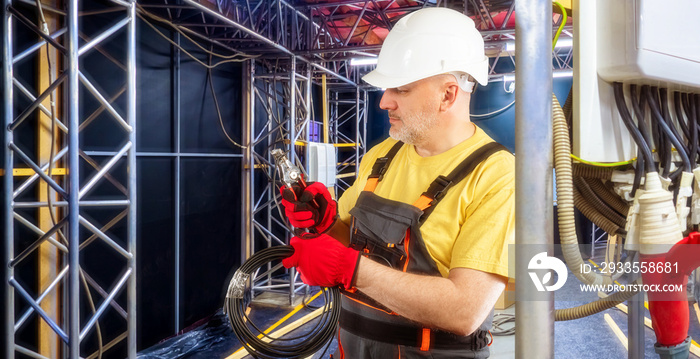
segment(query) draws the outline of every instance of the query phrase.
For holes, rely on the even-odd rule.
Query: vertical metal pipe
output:
[[[367,133],[367,124],[369,107],[368,98],[368,91],[363,89],[363,119],[362,134],[361,138],[362,142],[362,157],[366,153],[367,147],[366,137]],[[355,167],[356,171],[356,179],[359,171],[359,165],[360,159],[356,157],[356,163]]]
[[[358,85],[355,89],[355,101],[356,99],[355,106],[356,106],[355,111],[355,163],[357,164],[359,163],[360,145],[361,114],[360,92],[360,86]],[[355,166],[355,178],[357,178],[357,173],[359,170],[359,166]],[[355,79],[357,83],[357,76]]]
[[[252,59],[244,63],[242,76],[243,108],[242,135],[242,141],[244,146],[243,153],[241,184],[242,192],[241,196],[242,200],[241,213],[241,264],[250,257],[253,244],[252,231],[252,216],[253,216],[251,195],[253,180],[254,163],[253,158],[253,149],[251,145],[253,141],[255,92],[254,83],[255,60]]]
[[[68,77],[65,88],[67,92],[65,98],[67,103],[68,137],[68,163],[69,167],[68,186],[68,213],[69,221],[68,225],[69,261],[68,296],[68,320],[69,356],[72,359],[80,358],[80,336],[79,267],[79,167],[79,59],[78,51],[79,47],[79,0],[67,0],[67,32],[66,39],[67,45],[66,62]]]
[[[181,53],[179,47],[174,47],[174,59],[173,92],[174,96],[173,113],[175,120],[174,127],[174,138],[176,155],[175,158],[174,208],[175,228],[175,294],[175,335],[180,331],[180,297],[181,289],[180,284],[181,265],[180,261],[181,257],[181,248],[180,233],[181,227],[180,223],[181,211],[181,155],[181,134],[180,130],[181,113],[180,109],[181,101],[181,86],[180,69]],[[175,32],[175,40],[176,44],[180,45],[180,34]]]
[[[323,131],[323,143],[329,143],[329,132],[328,125],[329,127],[328,104],[328,91],[326,81],[326,75],[324,72],[322,75],[322,107]]]
[[[554,295],[550,292],[538,292],[527,273],[529,260],[537,253],[550,250],[553,242],[552,157],[552,114],[551,109],[552,77],[551,38],[552,5],[551,0],[516,1],[516,47],[519,52],[516,57],[516,131],[516,209],[515,274],[520,280],[516,289],[516,358],[552,358],[554,350]]]
[[[132,0],[128,9],[130,21],[128,25],[127,38],[127,121],[131,127],[128,140],[133,144],[127,155],[128,167],[128,198],[129,202],[128,223],[128,251],[133,255],[128,261],[128,265],[131,272],[127,286],[127,324],[128,328],[127,345],[128,358],[135,359],[137,351],[137,338],[136,334],[137,314],[137,245],[136,241],[137,227],[137,163],[136,156],[137,150],[136,139],[136,0]]]
[[[296,164],[295,142],[296,138],[296,57],[292,55],[291,60],[291,67],[289,73],[289,88],[290,92],[289,103],[289,113],[288,124],[289,132],[288,132],[290,143],[290,150],[288,156],[289,160]]]
[[[628,359],[640,359],[645,357],[645,328],[643,320],[644,316],[644,298],[643,293],[640,293],[628,300],[628,306],[629,310],[628,317]]]
[[[289,102],[290,100],[289,109],[290,113],[288,122],[289,130],[290,145],[289,158],[292,163],[296,164],[295,142],[296,138],[296,60],[296,56],[291,56],[291,65],[289,78],[290,94]],[[295,297],[295,281],[294,270],[292,270],[289,282],[289,304],[293,306]],[[274,184],[272,184],[273,188]]]
[[[329,121],[333,128],[333,133],[331,143],[338,143],[338,134],[339,124],[341,121],[341,115],[339,90],[336,89],[333,93],[332,98],[331,112],[331,116],[329,116]]]
[[[306,107],[306,116],[305,120],[306,124],[305,135],[305,140],[307,144],[310,142],[310,132],[313,127],[312,122],[313,119],[311,113],[312,115],[312,74],[313,76],[312,66],[307,64],[306,81],[306,95],[305,99]],[[309,158],[308,154],[305,158],[305,168],[309,169]]]
[[[12,260],[14,249],[13,216],[12,198],[13,194],[13,177],[11,173],[13,166],[13,157],[9,145],[12,140],[12,132],[8,129],[13,119],[13,89],[12,85],[13,71],[12,60],[13,56],[12,25],[12,18],[8,8],[11,4],[11,0],[3,0],[2,43],[3,58],[2,83],[4,96],[2,129],[3,133],[3,165],[6,175],[2,176],[3,182],[3,197],[2,210],[4,215],[2,220],[4,231],[4,247],[5,255],[3,268],[4,278],[5,304],[4,309],[5,343],[4,358],[14,359],[14,289],[9,284],[13,274],[13,269],[8,265]]]

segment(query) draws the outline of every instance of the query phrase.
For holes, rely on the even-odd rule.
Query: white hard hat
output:
[[[435,75],[453,73],[462,87],[462,83],[459,74],[467,73],[482,85],[488,84],[488,59],[484,53],[484,43],[481,35],[476,29],[472,19],[456,11],[445,8],[426,8],[408,14],[398,21],[386,37],[379,55],[376,69],[364,76],[363,80],[374,86],[382,88],[394,88]]]

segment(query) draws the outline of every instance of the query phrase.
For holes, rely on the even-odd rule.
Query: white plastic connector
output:
[[[633,185],[625,184],[613,184],[613,189],[616,194],[623,199],[628,202],[631,202],[635,199],[631,196],[632,188],[633,190]]]
[[[640,253],[650,255],[667,253],[672,246],[683,238],[679,225],[673,201],[673,195],[669,192],[662,189],[662,185],[657,172],[651,172],[646,174],[646,181],[644,194],[639,197],[639,233]]]
[[[693,188],[692,190],[694,174],[690,172],[683,172],[681,177],[678,195],[676,205],[676,212],[678,217],[680,229],[683,232],[685,232],[687,228],[688,216],[690,212],[690,209],[687,204],[687,199],[691,197],[693,193]]]
[[[672,181],[670,178],[662,177],[664,176],[659,176],[659,181],[660,179],[661,185],[663,190],[668,191],[669,186],[671,185]]]
[[[639,199],[645,190],[639,188],[636,192],[628,211],[625,229],[627,233],[625,239],[624,249],[631,251],[639,251],[639,231],[638,231]],[[628,198],[631,191],[632,185],[623,185],[630,188],[625,194]]]
[[[693,170],[694,176],[694,192],[692,196],[691,214],[690,219],[691,225],[696,225],[700,224],[700,167],[698,167]]]
[[[611,181],[615,183],[626,184],[633,184],[634,182],[635,173],[634,170],[623,171],[619,171],[615,170],[616,171],[612,171],[611,180]]]

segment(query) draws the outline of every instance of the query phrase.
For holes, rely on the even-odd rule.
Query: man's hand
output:
[[[284,186],[281,189],[281,194],[283,198],[281,202],[285,208],[285,212],[292,225],[297,228],[313,228],[318,233],[325,233],[333,224],[337,216],[337,203],[332,199],[329,191],[321,182],[311,182],[303,191],[299,185],[293,184],[291,188]]]
[[[345,247],[333,238],[327,235],[321,235],[315,238],[308,239],[292,238],[290,244],[295,250],[294,254],[281,262],[287,268],[296,267],[299,272],[304,283],[314,286],[331,287],[342,284],[346,290],[352,288],[352,282],[359,259],[359,251]]]

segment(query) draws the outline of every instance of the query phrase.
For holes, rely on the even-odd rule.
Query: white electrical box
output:
[[[309,181],[322,182],[328,187],[335,186],[336,180],[336,152],[335,148],[332,144],[316,143],[308,143],[308,173]]]
[[[700,1],[694,0],[573,0],[574,28],[574,130],[573,153],[586,160],[602,162],[614,162],[628,160],[637,156],[636,147],[620,118],[614,99],[612,83],[617,81],[626,84],[650,85],[668,88],[669,94],[676,90],[687,92],[700,92],[700,43],[697,39],[700,34],[700,22],[695,18],[700,11]]]

